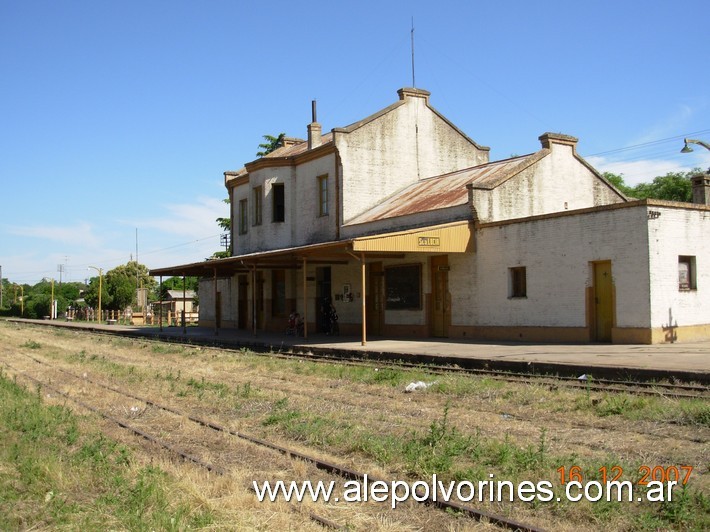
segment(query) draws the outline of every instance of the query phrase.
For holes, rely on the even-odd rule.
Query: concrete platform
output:
[[[135,337],[152,337],[205,345],[221,345],[227,347],[246,347],[270,351],[292,351],[322,353],[342,357],[364,357],[369,359],[402,360],[424,363],[455,364],[462,367],[498,369],[514,371],[568,375],[590,374],[599,378],[666,379],[697,382],[710,384],[710,342],[640,345],[584,344],[534,344],[530,343],[414,340],[383,338],[368,339],[367,345],[362,346],[359,337],[334,337],[315,333],[306,340],[292,336],[264,333],[254,336],[248,331],[221,329],[215,335],[215,330],[196,326],[163,328],[142,326],[105,325],[96,323],[14,319],[9,321],[59,327],[80,328]]]

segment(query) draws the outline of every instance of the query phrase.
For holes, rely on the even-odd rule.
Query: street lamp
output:
[[[23,285],[19,285],[19,286],[21,293],[20,299],[21,307],[21,317],[25,316],[24,315],[24,287]],[[17,299],[17,290],[18,286],[17,284],[13,284],[14,288],[14,302],[16,305]]]
[[[102,269],[97,267],[91,266],[87,268],[96,270],[99,274],[99,284],[98,307],[98,317],[99,315],[98,321],[100,322],[102,321],[101,308],[102,280],[102,273],[103,275]]]
[[[710,144],[707,143],[699,140],[685,138],[684,140],[685,144],[681,151],[681,153],[689,153],[693,151],[695,151],[688,145],[691,143],[700,145],[704,147],[709,150],[710,150]]]

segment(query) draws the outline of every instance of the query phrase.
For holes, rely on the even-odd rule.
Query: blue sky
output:
[[[325,131],[352,123],[396,101],[396,89],[412,85],[410,31],[413,16],[415,29],[416,86],[431,91],[431,104],[479,144],[491,146],[491,160],[537,151],[539,135],[549,130],[579,137],[578,151],[599,169],[623,173],[630,184],[672,171],[710,166],[710,152],[698,146],[692,155],[680,155],[684,135],[710,141],[710,74],[707,38],[710,2],[690,0],[681,4],[655,0],[436,2],[343,1],[330,3],[213,1],[76,1],[0,0],[0,262],[3,278],[32,284],[45,277],[59,278],[58,265],[63,265],[63,280],[82,281],[91,275],[89,264],[108,270],[135,257],[137,232],[139,261],[154,268],[202,260],[221,247],[215,217],[228,215],[222,173],[252,160],[265,133],[305,137],[312,99],[318,100],[318,118]]]

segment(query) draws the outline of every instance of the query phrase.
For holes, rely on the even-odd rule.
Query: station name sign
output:
[[[420,236],[418,239],[418,247],[440,247],[440,237],[431,237]]]

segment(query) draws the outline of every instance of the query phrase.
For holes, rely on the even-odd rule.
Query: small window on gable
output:
[[[247,206],[247,199],[243,199],[239,201],[239,234],[246,234],[248,229]]]
[[[272,222],[285,222],[285,201],[284,184],[277,184],[279,183],[272,185],[273,203],[273,215]]]
[[[697,290],[696,277],[696,256],[678,256],[678,286],[680,291]]]
[[[253,189],[253,226],[262,225],[262,187],[258,186]]]
[[[509,269],[509,298],[523,298],[527,297],[526,282],[526,267],[513,267]]]
[[[319,216],[328,216],[328,175],[317,176],[318,184],[318,192],[319,204],[318,208]]]

